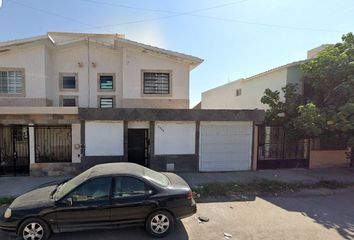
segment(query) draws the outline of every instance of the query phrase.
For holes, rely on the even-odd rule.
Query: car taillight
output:
[[[188,200],[192,200],[193,199],[193,195],[192,191],[189,191],[187,196],[188,198]]]

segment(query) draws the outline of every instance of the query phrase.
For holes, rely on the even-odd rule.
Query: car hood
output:
[[[32,207],[30,208],[54,206],[54,201],[51,197],[51,193],[55,190],[56,186],[55,185],[53,186],[49,186],[36,189],[26,193],[16,198],[10,206],[11,209],[18,209],[30,207]]]

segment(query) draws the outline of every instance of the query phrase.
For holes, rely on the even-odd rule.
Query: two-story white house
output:
[[[135,162],[158,170],[187,171],[246,170],[251,169],[253,126],[254,122],[262,119],[262,111],[206,111],[189,109],[189,91],[190,71],[203,62],[200,58],[131,41],[118,34],[98,34],[50,32],[42,36],[0,43],[0,175],[11,173],[40,175],[41,174],[55,175],[74,172],[98,163],[120,161]],[[231,156],[220,144],[220,139],[227,133],[217,135],[225,129],[232,129],[238,137],[228,139],[242,145],[238,148],[229,148],[242,158]],[[224,154],[219,163],[211,156],[216,154],[219,147]],[[213,149],[209,148],[210,141],[217,142]]]
[[[295,84],[299,94],[304,94],[303,74],[301,70],[301,65],[317,56],[319,52],[329,45],[322,45],[307,52],[307,59],[283,65],[255,75],[250,77],[240,79],[217,87],[206,91],[202,93],[200,109],[233,109],[237,110],[246,109],[261,109],[265,110],[269,107],[261,103],[261,99],[264,95],[264,91],[268,88],[274,91],[277,90],[281,93],[281,100],[285,101],[282,88],[289,84]],[[349,166],[350,162],[346,154],[349,150],[346,147],[345,143],[340,143],[337,141],[331,141],[331,139],[315,139],[311,142],[311,146],[303,143],[298,144],[294,143],[289,147],[282,145],[285,141],[286,136],[280,129],[276,130],[269,127],[259,128],[258,168],[299,167],[310,167],[314,168],[321,167],[338,167]]]

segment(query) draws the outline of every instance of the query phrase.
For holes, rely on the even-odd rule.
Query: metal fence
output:
[[[36,163],[43,163],[66,162],[71,162],[72,154],[72,133],[71,126],[35,126],[35,147],[36,157],[35,159]]]
[[[29,175],[29,151],[28,130],[28,126],[0,126],[0,176],[9,175]]]
[[[295,140],[289,137],[285,132],[283,127],[275,126],[259,126],[258,145],[258,162],[257,166],[261,169],[274,168],[307,168],[309,163],[309,142],[307,139],[299,140]]]

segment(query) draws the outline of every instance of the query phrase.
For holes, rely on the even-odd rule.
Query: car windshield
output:
[[[143,173],[144,177],[161,186],[163,186],[165,187],[169,185],[169,179],[163,174],[152,170],[147,168],[144,168]]]
[[[61,185],[59,185],[57,190],[55,194],[54,193],[54,198],[56,201],[60,199],[82,183],[89,177],[91,171],[89,170],[86,171],[80,174],[74,178],[68,181]]]

